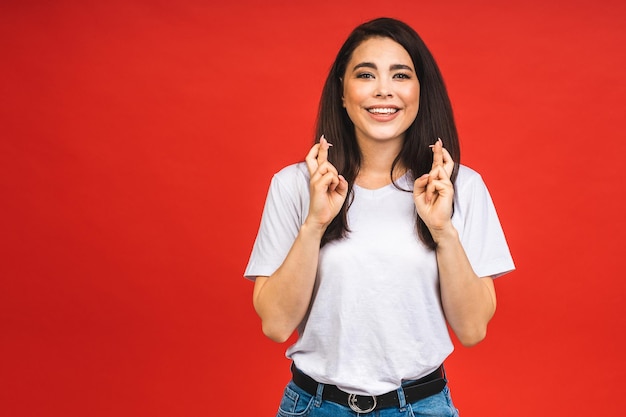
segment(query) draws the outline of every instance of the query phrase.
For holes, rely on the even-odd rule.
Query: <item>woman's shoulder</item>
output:
[[[455,186],[456,194],[459,200],[459,201],[468,200],[473,200],[479,196],[488,194],[488,189],[481,174],[477,171],[465,165],[460,165],[457,177],[455,181]]]
[[[276,190],[281,190],[288,193],[300,194],[304,194],[308,193],[309,183],[309,175],[307,167],[304,162],[299,162],[284,167],[274,174],[272,181],[272,188]]]
[[[278,177],[282,179],[295,178],[300,178],[304,177],[308,180],[309,175],[307,167],[305,162],[298,162],[286,166],[279,170],[274,176]]]
[[[300,183],[304,181],[307,185],[309,182],[309,175],[307,167],[305,162],[299,162],[284,167],[274,174],[274,178],[282,183]]]
[[[458,174],[455,183],[457,187],[467,186],[471,186],[473,184],[483,184],[482,176],[478,172],[471,168],[465,165],[459,165]]]

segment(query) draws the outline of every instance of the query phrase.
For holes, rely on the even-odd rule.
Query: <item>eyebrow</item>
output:
[[[353,68],[353,72],[360,68],[368,68],[377,69],[377,68],[376,64],[369,62],[363,62],[358,64]],[[390,70],[407,70],[413,72],[413,70],[410,66],[402,64],[395,64],[390,66]]]

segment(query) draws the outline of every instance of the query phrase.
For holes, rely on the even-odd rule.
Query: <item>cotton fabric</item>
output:
[[[403,381],[418,379],[436,369],[453,350],[440,299],[436,255],[418,239],[415,229],[415,212],[410,175],[406,175],[393,184],[374,190],[353,186],[353,199],[348,212],[349,235],[345,238],[328,243],[321,249],[315,287],[309,312],[298,328],[299,338],[286,352],[299,369],[321,383],[335,385],[347,392],[364,395],[379,395],[398,388]],[[250,280],[257,276],[270,276],[283,262],[307,216],[309,203],[309,176],[305,163],[299,163],[285,168],[276,174],[271,183],[259,230],[245,274]],[[515,268],[490,195],[480,175],[468,167],[461,165],[455,185],[455,206],[452,220],[474,271],[480,277],[497,277]]]

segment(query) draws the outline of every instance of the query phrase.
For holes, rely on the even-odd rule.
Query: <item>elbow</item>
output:
[[[455,332],[460,343],[465,347],[472,347],[478,344],[485,339],[487,334],[487,330],[486,326],[482,326],[482,327],[469,330],[462,332]]]
[[[459,341],[464,347],[472,347],[480,343],[486,338],[487,334],[488,325],[495,312],[495,304],[494,309],[488,312],[487,316],[481,318],[477,317],[473,319],[464,321],[456,324],[456,326],[452,326],[453,330]]]
[[[296,327],[290,326],[289,322],[277,315],[267,311],[262,311],[256,303],[254,305],[261,322],[262,331],[265,336],[271,340],[278,343],[283,343],[287,341],[295,330]]]
[[[278,343],[283,343],[287,341],[293,332],[293,329],[290,330],[279,326],[273,325],[264,320],[262,323],[262,330],[265,336],[271,340]]]

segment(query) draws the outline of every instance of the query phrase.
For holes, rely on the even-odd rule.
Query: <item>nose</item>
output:
[[[375,96],[380,98],[381,97],[389,97],[393,96],[391,87],[388,81],[384,79],[380,78],[377,83],[375,91]]]

